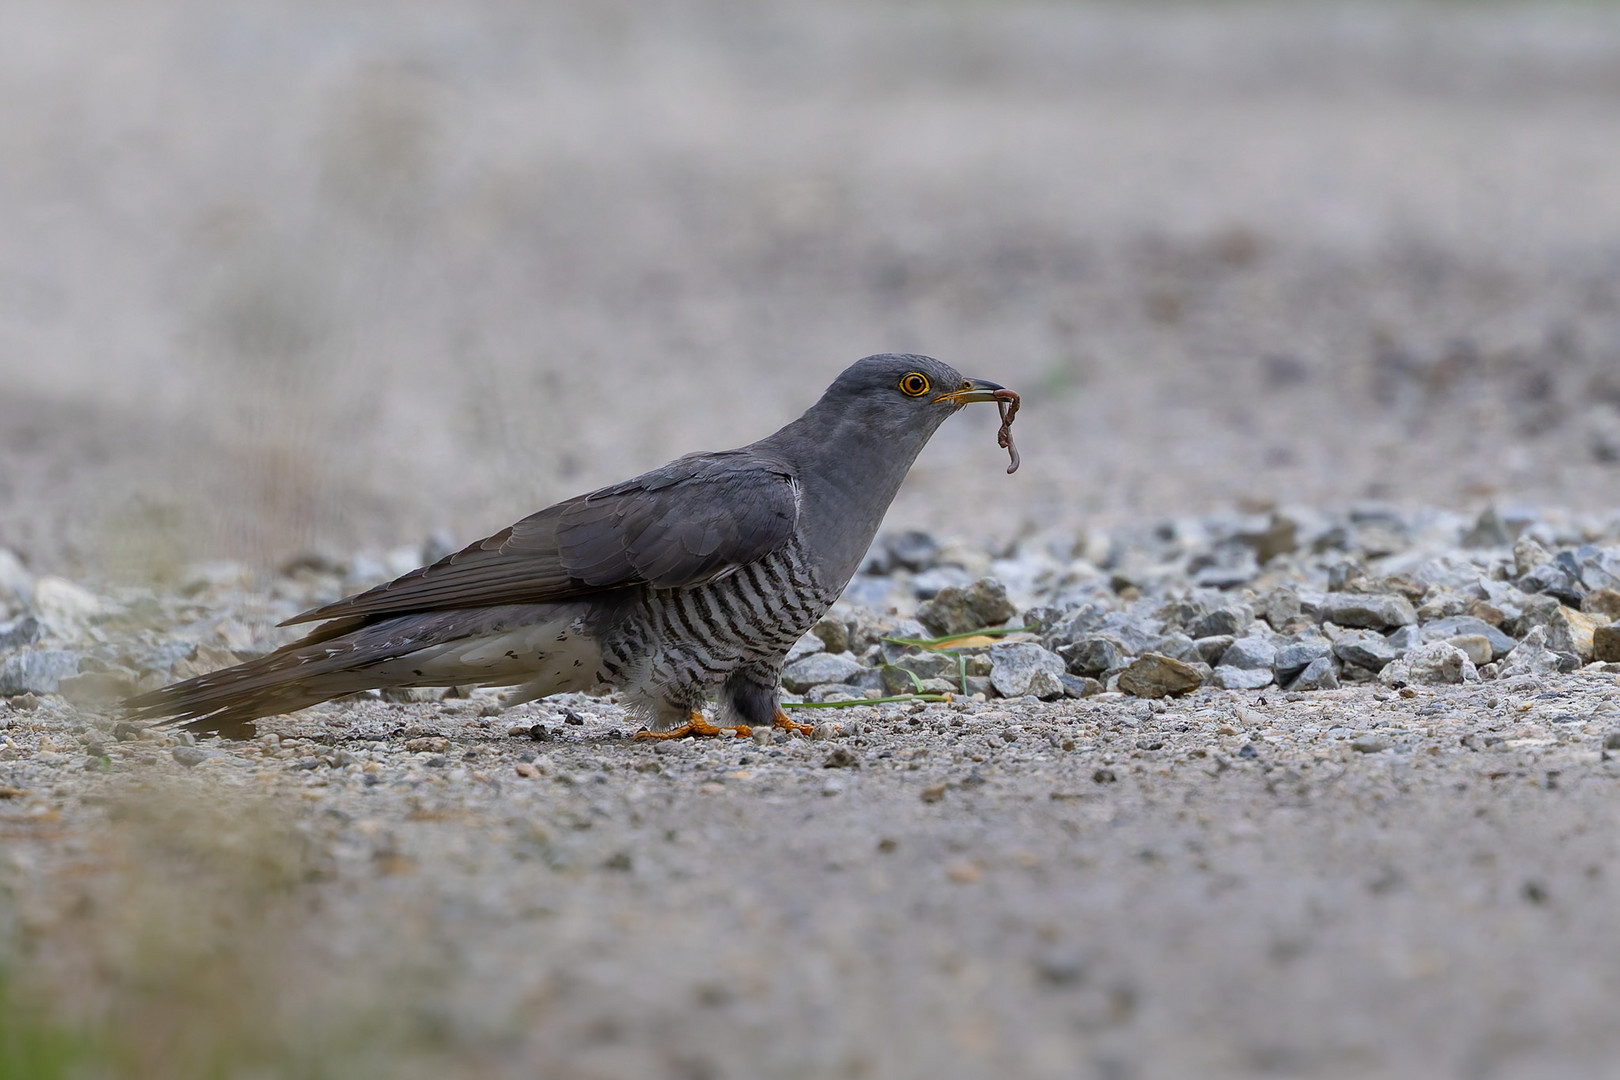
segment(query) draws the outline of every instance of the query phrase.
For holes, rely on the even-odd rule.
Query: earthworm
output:
[[[1006,473],[1010,474],[1015,473],[1020,464],[1020,456],[1011,436],[1011,426],[1017,414],[1020,404],[1020,397],[1014,390],[1000,389],[993,393],[1002,419],[998,434],[998,445],[1009,451],[1010,463]]]

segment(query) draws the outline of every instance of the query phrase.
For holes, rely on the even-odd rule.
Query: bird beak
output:
[[[992,402],[997,400],[995,392],[1005,390],[1001,385],[991,381],[980,379],[964,379],[964,386],[956,390],[942,393],[935,398],[935,402],[944,402],[959,405],[975,402]]]

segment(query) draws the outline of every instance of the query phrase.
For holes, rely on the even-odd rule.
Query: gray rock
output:
[[[1258,669],[1242,668],[1224,664],[1214,667],[1213,680],[1217,686],[1227,689],[1257,689],[1270,685],[1273,681],[1273,672],[1269,666]]]
[[[887,538],[884,547],[890,562],[913,572],[920,572],[932,567],[939,554],[939,545],[930,534],[917,530],[910,530]]]
[[[1197,643],[1187,635],[1178,631],[1172,631],[1161,636],[1151,647],[1151,651],[1188,662],[1200,661],[1204,660]]]
[[[921,600],[928,600],[934,598],[947,589],[965,587],[975,579],[972,574],[960,567],[949,565],[940,565],[919,573],[912,577],[909,584],[912,595]]]
[[[1423,641],[1447,640],[1461,636],[1476,635],[1485,637],[1490,645],[1492,655],[1489,659],[1499,659],[1507,655],[1517,643],[1514,638],[1481,619],[1467,615],[1458,615],[1423,624],[1420,629]]]
[[[1371,734],[1363,734],[1355,737],[1351,742],[1351,748],[1358,753],[1377,753],[1389,749],[1392,744],[1387,738]]]
[[[848,651],[850,647],[849,628],[843,618],[827,613],[811,628],[811,633],[820,638],[828,652],[837,653]]]
[[[1211,611],[1187,626],[1186,631],[1190,636],[1196,639],[1222,635],[1239,636],[1245,632],[1254,619],[1254,610],[1244,603],[1222,607]]]
[[[34,649],[11,654],[0,665],[0,697],[27,693],[57,693],[61,679],[77,674],[80,657],[79,653],[66,650]]]
[[[1445,639],[1447,643],[1462,651],[1477,668],[1489,663],[1493,660],[1494,656],[1491,642],[1485,635],[1469,634]]]
[[[1251,670],[1263,669],[1269,672],[1273,668],[1277,653],[1277,648],[1264,638],[1253,636],[1238,639],[1224,652],[1216,669],[1218,674],[1220,666]]]
[[[175,761],[186,768],[192,768],[207,760],[210,755],[205,751],[193,746],[175,746],[171,752]]]
[[[1596,662],[1620,662],[1620,626],[1611,625],[1596,628],[1593,633],[1593,657]]]
[[[1279,680],[1290,678],[1302,672],[1316,660],[1331,656],[1333,647],[1332,643],[1325,638],[1318,637],[1287,643],[1277,650],[1273,666]]]
[[[826,644],[821,638],[812,633],[805,633],[787,652],[784,663],[790,665],[807,656],[826,651]]]
[[[783,670],[783,686],[790,691],[801,693],[813,686],[825,684],[850,682],[862,669],[860,663],[848,653],[836,654],[822,652],[805,657]]]
[[[1095,679],[1065,674],[1060,677],[1066,696],[1074,698],[1084,698],[1103,692],[1104,688],[1103,684]]]
[[[935,635],[957,634],[1004,624],[1017,612],[1008,598],[1005,587],[994,578],[982,578],[967,585],[955,585],[942,589],[934,598],[919,605],[917,619]]]
[[[1509,632],[1522,639],[1532,630],[1538,627],[1545,627],[1563,605],[1558,598],[1545,594],[1537,594],[1525,595],[1521,594],[1517,604],[1518,612],[1505,627]]]
[[[1305,691],[1337,689],[1339,685],[1338,674],[1334,661],[1330,656],[1324,655],[1311,661],[1287,688],[1292,691]]]
[[[1506,678],[1521,675],[1537,677],[1558,673],[1561,663],[1559,655],[1546,646],[1546,631],[1542,626],[1531,630],[1500,663],[1499,677]]]
[[[0,625],[0,652],[7,651],[37,642],[42,635],[43,630],[38,619],[31,615],[24,615]]]
[[[1136,660],[1118,676],[1118,685],[1121,690],[1139,697],[1154,698],[1184,694],[1203,684],[1204,675],[1192,665],[1160,654],[1149,653]]]
[[[1276,630],[1281,630],[1287,621],[1301,615],[1302,609],[1300,596],[1293,589],[1286,587],[1277,587],[1267,593],[1260,603],[1258,614]]]
[[[1479,681],[1476,667],[1461,650],[1445,642],[1431,642],[1419,646],[1383,668],[1378,678],[1385,685],[1395,687],[1407,685],[1444,685]]]
[[[1343,661],[1373,671],[1379,671],[1399,655],[1380,634],[1366,630],[1351,630],[1340,635],[1333,645],[1333,654]]]
[[[1522,591],[1547,594],[1567,603],[1579,604],[1585,590],[1568,568],[1558,562],[1548,562],[1538,566],[1519,578],[1517,584]]]
[[[1375,629],[1389,629],[1417,622],[1416,610],[1405,597],[1391,593],[1375,594],[1345,593],[1328,593],[1322,600],[1319,608],[1322,619],[1342,626]]]
[[[1415,625],[1401,627],[1387,634],[1386,641],[1392,649],[1399,653],[1404,653],[1424,643],[1421,633]]]
[[[1066,672],[1063,658],[1032,642],[1000,643],[991,647],[991,684],[1003,697],[1015,697],[1033,693],[1038,696],[1061,697],[1065,691],[1060,677]],[[1045,680],[1037,680],[1037,673],[1044,673],[1051,677]]]
[[[1522,577],[1535,569],[1551,562],[1553,556],[1534,539],[1528,536],[1520,536],[1513,544],[1512,550],[1515,567],[1515,576]]]
[[[1231,635],[1222,634],[1201,638],[1194,643],[1198,653],[1197,659],[1210,664],[1218,663],[1225,653],[1237,639]]]
[[[1124,643],[1111,635],[1095,635],[1059,648],[1056,653],[1066,662],[1068,672],[1078,675],[1095,675],[1119,669],[1127,662],[1130,653]]]

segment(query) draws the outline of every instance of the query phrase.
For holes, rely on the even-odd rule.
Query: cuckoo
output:
[[[864,358],[843,371],[810,409],[775,433],[738,449],[690,454],[642,475],[548,507],[446,558],[365,592],[302,613],[283,624],[322,623],[307,636],[266,655],[136,697],[126,703],[134,716],[232,737],[249,737],[255,720],[369,689],[476,685],[513,687],[512,702],[611,686],[648,737],[749,732],[755,726],[802,728],[781,711],[781,672],[786,652],[829,608],[856,572],[911,464],[943,421],[968,403],[996,401],[1003,410],[1002,445],[1011,448],[1007,427],[1018,396],[993,382],[965,377],[943,362],[919,355],[884,354]],[[703,705],[717,698],[715,723],[704,719]]]

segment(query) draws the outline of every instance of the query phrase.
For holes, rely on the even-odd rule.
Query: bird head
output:
[[[927,439],[943,420],[971,402],[993,402],[1003,386],[988,380],[965,377],[949,365],[929,357],[912,354],[880,354],[861,359],[843,371],[825,393],[815,409],[837,412],[856,419],[872,431],[898,437],[910,434]]]

